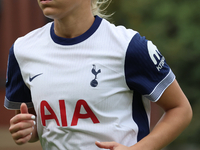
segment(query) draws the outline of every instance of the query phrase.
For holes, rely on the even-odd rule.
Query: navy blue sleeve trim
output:
[[[167,64],[164,57],[161,54],[158,50],[156,46],[150,41],[146,40],[146,38],[145,37],[141,37],[139,33],[137,33],[132,39],[130,43],[129,44],[126,54],[125,61],[125,76],[127,84],[130,89],[138,92],[142,95],[153,101],[157,101],[166,88],[174,81],[175,77],[170,68]]]
[[[157,84],[157,86],[153,89],[152,93],[148,94],[149,95],[144,95],[146,98],[154,102],[158,101],[161,96],[163,93],[171,83],[175,80],[175,76],[171,70],[170,71],[166,77],[161,81]]]
[[[11,110],[20,110],[20,105],[21,107],[22,102],[15,102],[9,101],[5,96],[4,107]],[[33,108],[34,107],[32,102],[27,102],[29,103],[25,102],[28,108]]]
[[[16,109],[16,107],[12,104],[21,103],[32,103],[32,101],[31,94],[29,89],[26,85],[23,80],[19,66],[17,61],[15,57],[14,50],[14,46],[12,46],[9,53],[8,66],[7,71],[6,88],[6,96],[4,104],[6,108],[12,109]]]

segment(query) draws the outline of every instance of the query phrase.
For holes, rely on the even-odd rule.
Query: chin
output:
[[[53,11],[46,8],[46,9],[43,10],[43,14],[48,18],[53,19],[55,18],[55,13],[53,13]]]

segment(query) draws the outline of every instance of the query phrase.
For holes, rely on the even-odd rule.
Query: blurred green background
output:
[[[169,150],[196,150],[200,149],[200,79],[200,8],[200,0],[154,0],[113,0],[111,4],[108,8],[107,14],[110,14],[114,12],[114,14],[109,20],[117,25],[123,25],[127,27],[137,31],[143,36],[152,41],[158,48],[165,57],[168,63],[173,71],[176,75],[178,81],[184,92],[188,98],[192,106],[194,115],[191,123],[187,129],[172,143],[168,147]]]

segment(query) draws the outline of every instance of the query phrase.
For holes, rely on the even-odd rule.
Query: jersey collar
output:
[[[61,45],[72,45],[77,44],[85,40],[91,36],[98,28],[101,23],[102,20],[103,19],[97,16],[95,16],[95,20],[92,26],[83,34],[77,37],[73,38],[65,38],[57,36],[54,31],[54,24],[53,22],[51,26],[50,33],[51,37],[54,42]]]

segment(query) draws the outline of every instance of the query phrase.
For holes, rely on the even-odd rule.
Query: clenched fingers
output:
[[[15,116],[10,120],[10,125],[12,125],[22,121],[29,120],[35,120],[35,116],[31,114],[19,114]]]
[[[12,134],[13,139],[15,140],[25,137],[30,134],[31,134],[34,129],[33,127],[31,127],[21,130],[18,131]]]
[[[9,129],[10,133],[12,134],[17,132],[21,130],[23,130],[29,128],[33,128],[35,124],[36,124],[34,120],[24,120],[26,121],[22,121],[15,124],[11,124],[10,128]]]
[[[13,134],[12,135],[13,138],[16,144],[21,145],[28,142],[31,138],[32,133],[33,129],[32,127],[30,128],[26,128],[28,129],[21,130]]]

